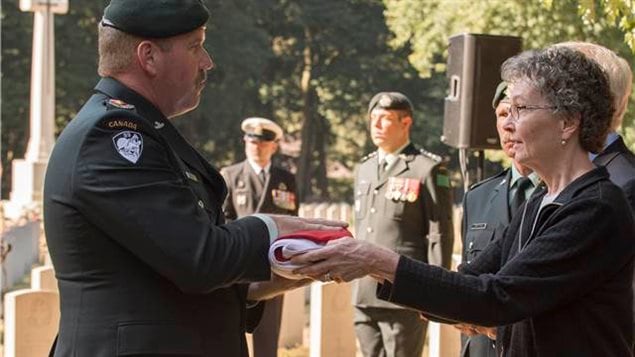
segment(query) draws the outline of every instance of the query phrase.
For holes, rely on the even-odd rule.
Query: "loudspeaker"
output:
[[[449,80],[449,93],[445,99],[443,135],[441,139],[445,144],[457,148],[488,149],[500,149],[499,139],[496,129],[495,113],[492,107],[492,100],[497,86],[500,81],[500,66],[508,58],[520,52],[522,47],[522,41],[519,37],[487,35],[483,34],[459,34],[449,38],[449,53],[447,67],[447,76]]]

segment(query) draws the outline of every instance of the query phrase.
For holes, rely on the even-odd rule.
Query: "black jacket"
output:
[[[606,167],[610,176],[610,180],[620,187],[625,193],[631,207],[635,213],[635,155],[625,145],[622,137],[619,137],[604,150],[593,160],[594,164]]]
[[[114,79],[104,78],[98,84],[95,93],[60,135],[50,158],[44,186],[44,220],[47,241],[59,285],[61,312],[60,330],[55,355],[103,357],[136,354],[149,355],[248,356],[244,336],[246,317],[246,282],[269,279],[270,271],[267,255],[269,240],[266,224],[256,218],[247,218],[224,225],[221,205],[227,193],[223,179],[181,136],[167,119],[149,102]]]
[[[631,322],[633,262],[635,251],[635,225],[623,192],[608,180],[608,174],[604,168],[597,168],[578,178],[563,190],[554,202],[544,207],[540,215],[535,217],[545,192],[537,192],[527,201],[526,212],[515,215],[503,238],[492,243],[470,264],[465,264],[459,274],[402,257],[399,262],[394,285],[384,284],[377,293],[383,298],[422,310],[434,316],[486,326],[500,326],[497,335],[497,350],[505,356],[631,356],[632,326]]]

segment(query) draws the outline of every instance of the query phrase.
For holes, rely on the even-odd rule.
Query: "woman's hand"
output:
[[[352,238],[343,238],[336,240],[330,241],[325,247],[299,255],[291,259],[292,264],[304,265],[306,266],[293,272],[310,276],[317,280],[328,281],[333,280],[337,282],[347,282],[370,274],[375,278],[381,281],[386,280],[393,281],[400,255],[388,249]]]

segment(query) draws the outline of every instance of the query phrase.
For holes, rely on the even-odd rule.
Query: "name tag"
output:
[[[487,223],[475,223],[470,226],[470,230],[482,230],[486,229],[487,225]]]

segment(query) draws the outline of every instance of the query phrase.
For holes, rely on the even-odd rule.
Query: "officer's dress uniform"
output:
[[[248,356],[244,335],[247,323],[245,282],[270,279],[270,269],[267,257],[269,235],[266,224],[258,218],[248,217],[225,225],[221,207],[226,194],[226,187],[222,178],[184,139],[158,109],[138,94],[111,78],[103,78],[96,87],[96,92],[61,134],[51,155],[44,187],[44,217],[48,245],[58,281],[62,316],[55,355],[103,357],[125,355]]]
[[[493,241],[501,238],[511,220],[510,197],[514,194],[509,192],[511,186],[518,182],[512,178],[512,169],[507,169],[498,174],[473,185],[465,195],[463,202],[462,241],[463,245],[462,264],[469,264]],[[486,336],[478,335],[469,337],[462,336],[463,344],[461,356],[466,357],[496,357],[495,342]],[[539,185],[539,178],[533,173],[530,177],[531,185],[523,193],[527,198]],[[514,176],[521,176],[517,172]],[[518,186],[513,189],[518,190]]]
[[[355,185],[355,217],[356,237],[394,250],[398,253],[422,261],[437,265],[450,266],[453,240],[449,178],[440,157],[408,144],[400,153],[396,161],[384,168],[375,152],[363,159],[357,170]],[[355,329],[365,356],[377,355],[382,348],[386,348],[389,356],[417,356],[421,354],[426,324],[419,317],[418,313],[376,298],[376,281],[371,278],[363,278],[353,282],[353,303],[355,307]],[[382,342],[382,335],[391,340]]]
[[[231,221],[255,213],[281,214],[297,216],[298,211],[295,176],[291,173],[283,169],[270,164],[269,171],[263,183],[247,160],[240,163],[222,169],[221,173],[225,179],[228,187],[228,192],[223,208],[227,219]],[[276,356],[284,295],[281,295],[267,301],[264,310],[261,321],[253,333],[253,347],[255,356]]]
[[[604,150],[593,159],[594,164],[605,167],[609,173],[611,181],[620,187],[624,192],[634,214],[635,214],[635,155],[626,146],[621,136],[611,133],[607,139],[608,143]],[[635,296],[634,294],[633,313],[633,331],[635,331]],[[633,282],[633,291],[635,291],[635,276]],[[632,342],[635,347],[635,335]]]

